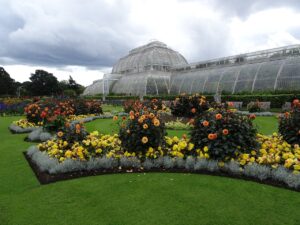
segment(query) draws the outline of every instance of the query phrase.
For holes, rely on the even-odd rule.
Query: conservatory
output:
[[[84,95],[93,95],[101,93],[113,93],[133,95],[137,96],[169,94],[192,93],[210,93],[223,92],[230,93],[267,91],[284,90],[300,90],[300,45],[296,45],[244,54],[193,63],[189,64],[185,58],[179,53],[170,48],[162,42],[155,41],[145,45],[131,50],[128,55],[122,58],[113,66],[112,73],[105,75],[103,79],[96,81],[85,89]]]

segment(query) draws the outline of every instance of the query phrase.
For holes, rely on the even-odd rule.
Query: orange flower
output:
[[[218,120],[222,119],[222,114],[218,113],[217,115],[216,113],[216,119]]]
[[[202,123],[204,127],[208,127],[209,126],[209,122],[205,120],[205,121],[202,122]]]
[[[285,116],[287,117],[291,114],[289,112],[285,112]]]
[[[192,108],[191,111],[193,114],[196,113],[196,109],[194,108]]]
[[[60,130],[57,134],[58,137],[62,137],[63,136],[63,132],[61,131]]]
[[[134,118],[134,115],[130,115],[130,119],[133,120],[134,120],[135,116]]]
[[[123,115],[122,120],[126,120],[126,117],[124,116]]]
[[[182,136],[183,139],[186,139],[187,137],[186,133],[185,135],[184,133]]]
[[[154,126],[158,127],[160,125],[160,121],[158,119],[154,119],[153,123],[154,125]]]
[[[148,129],[148,125],[146,124],[144,124],[143,127],[144,129]]]
[[[80,129],[76,129],[76,133],[79,134],[80,133]]]
[[[65,125],[66,128],[69,128],[70,127],[70,123],[66,122]]]
[[[137,117],[139,117],[139,112],[136,112],[135,115]]]
[[[217,138],[217,134],[215,133],[211,133],[208,135],[208,139],[211,140],[215,140]]]
[[[222,133],[225,135],[228,135],[229,132],[228,129],[223,129]]]
[[[148,139],[145,135],[142,139],[142,143],[145,144],[148,142]]]
[[[77,130],[80,130],[81,128],[80,124],[76,124],[75,127]]]
[[[114,121],[118,120],[118,116],[114,116],[113,119]]]
[[[152,120],[155,116],[153,113],[150,113],[149,116]]]
[[[233,102],[228,102],[228,106],[230,107],[234,107],[234,106]]]
[[[129,114],[130,115],[134,115],[134,111],[131,110]]]
[[[139,118],[138,121],[140,124],[144,122],[145,121],[141,118]]]
[[[145,114],[144,116],[143,114],[140,118],[140,119],[145,120],[146,118]]]

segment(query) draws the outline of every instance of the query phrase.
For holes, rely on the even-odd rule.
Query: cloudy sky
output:
[[[194,62],[213,58],[300,43],[300,0],[294,0],[87,0],[0,0],[0,63],[16,81],[25,81],[37,69],[44,69],[54,74],[60,80],[67,79],[70,74],[78,82],[84,85],[91,84],[93,80],[101,78],[103,73],[108,73],[115,62],[133,48],[146,43],[153,39],[161,41],[183,54],[189,62]]]

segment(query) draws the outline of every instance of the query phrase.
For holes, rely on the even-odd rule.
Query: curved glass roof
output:
[[[148,44],[134,49],[130,51],[128,55],[122,58],[113,66],[112,73],[118,74],[131,73],[135,73],[147,71],[151,70],[164,71],[169,71],[175,67],[186,66],[188,64],[185,58],[178,52],[173,50],[163,43],[158,41],[155,41]]]
[[[85,89],[84,95],[92,95],[105,92],[109,92],[136,95],[140,96],[145,95],[176,94],[183,93],[214,93],[222,91],[229,93],[266,91],[283,90],[300,90],[300,45],[296,45],[239,55],[210,60],[203,61],[196,63],[188,64],[182,55],[171,49],[161,42],[155,41],[143,46],[131,50],[127,56],[120,59],[113,68],[112,74],[108,74],[104,80],[104,85],[102,80],[97,81]]]

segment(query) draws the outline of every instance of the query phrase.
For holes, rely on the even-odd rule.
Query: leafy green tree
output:
[[[31,74],[30,81],[31,79],[31,85],[30,83],[29,89],[30,93],[35,96],[44,96],[55,95],[59,93],[59,83],[57,79],[53,74],[43,70],[36,70],[34,74]]]
[[[3,67],[0,67],[0,95],[14,95],[16,94],[16,90],[17,86],[15,82],[5,70]]]

